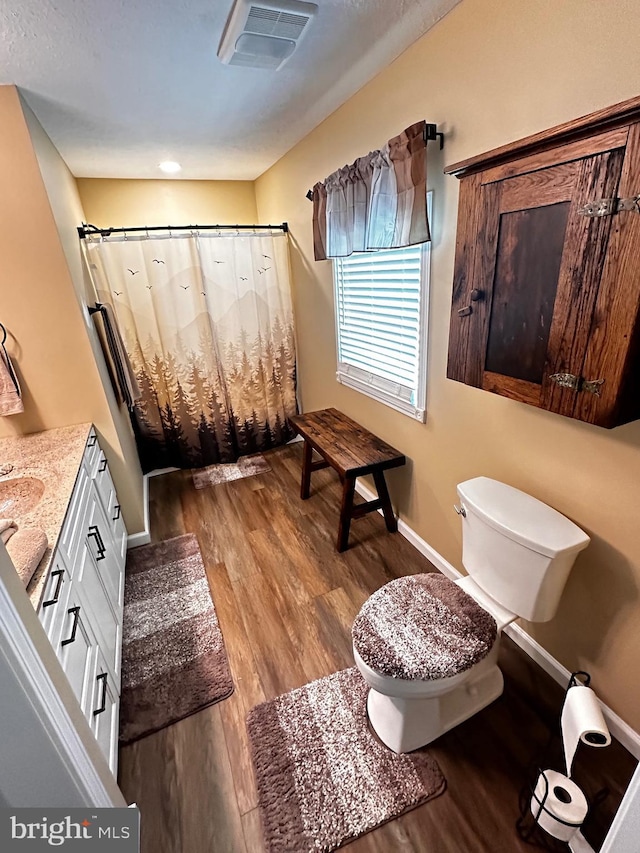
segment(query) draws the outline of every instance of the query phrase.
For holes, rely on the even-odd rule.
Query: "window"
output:
[[[353,254],[347,257],[334,259],[334,268],[337,344],[337,377],[338,381],[421,421],[425,420],[426,372],[426,345],[430,243],[410,247]]]

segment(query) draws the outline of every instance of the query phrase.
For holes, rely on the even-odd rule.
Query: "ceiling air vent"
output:
[[[276,2],[256,2],[256,0],[236,0],[227,21],[218,50],[218,56],[223,63],[238,66],[277,70],[284,64],[294,51],[308,28],[309,23],[317,11],[317,4],[295,0],[276,0]]]

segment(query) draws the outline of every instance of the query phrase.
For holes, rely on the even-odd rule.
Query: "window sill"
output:
[[[426,422],[426,410],[418,408],[410,402],[392,394],[387,392],[364,379],[359,378],[353,375],[337,372],[336,377],[337,381],[344,385],[365,395],[385,405],[422,423]]]

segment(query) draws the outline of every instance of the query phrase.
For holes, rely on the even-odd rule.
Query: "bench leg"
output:
[[[355,488],[355,478],[343,478],[343,484],[342,501],[341,505],[337,544],[337,548],[338,552],[344,552],[348,547],[348,540],[353,508],[353,500]]]
[[[381,507],[384,517],[388,532],[397,532],[397,521],[393,512],[390,497],[385,479],[384,472],[381,470],[373,472],[373,477],[381,503]]]
[[[300,495],[302,500],[309,498],[310,488],[310,482],[312,467],[312,457],[313,449],[310,441],[304,440],[302,471]]]

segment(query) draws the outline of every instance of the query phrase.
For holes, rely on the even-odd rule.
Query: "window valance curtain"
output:
[[[420,121],[393,138],[383,147],[334,172],[313,187],[313,220],[314,254],[316,260],[348,256],[355,252],[404,247],[430,240],[426,198],[426,160],[425,121]]]

